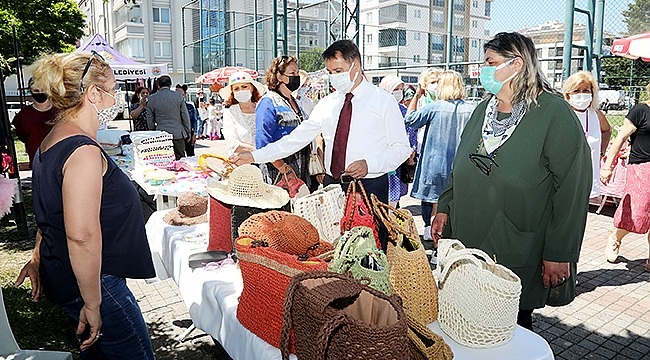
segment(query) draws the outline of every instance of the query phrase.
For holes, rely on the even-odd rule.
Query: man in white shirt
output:
[[[289,134],[277,141],[257,150],[233,155],[230,159],[238,164],[271,162],[294,153],[308,144],[318,135],[322,134],[325,145],[324,159],[326,172],[324,185],[341,182],[345,191],[350,181],[349,177],[361,180],[367,193],[374,193],[383,203],[388,203],[388,182],[387,173],[397,169],[410,155],[411,151],[405,129],[403,118],[394,97],[365,80],[362,73],[361,58],[357,45],[349,40],[338,40],[331,45],[323,53],[327,70],[330,74],[330,83],[337,91],[320,100],[313,110],[308,120],[304,121]],[[380,230],[380,239],[384,248],[387,240]]]

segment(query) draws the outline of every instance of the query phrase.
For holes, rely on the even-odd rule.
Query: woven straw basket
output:
[[[254,247],[251,238],[240,237],[235,243],[244,285],[237,309],[237,317],[241,324],[256,335],[273,346],[279,348],[283,317],[283,309],[286,289],[292,277],[305,271],[320,270],[327,270],[327,265],[323,260],[316,258],[311,258],[306,261],[299,261],[296,256],[286,254],[268,247]]]
[[[420,242],[413,218],[410,212],[404,209],[396,209],[379,201],[375,195],[371,193],[371,199],[376,217],[386,226],[389,234],[389,241],[387,245],[387,257],[390,270],[389,277],[392,291],[401,297],[406,311],[417,320],[427,324],[436,320],[438,315],[438,293],[435,281],[424,248]]]
[[[409,314],[407,312],[409,345],[410,359],[413,360],[449,360],[453,359],[453,352],[449,346],[440,335],[436,334],[426,326]]]
[[[504,266],[497,264],[483,251],[476,249],[466,249],[459,240],[441,239],[439,243],[437,272],[439,292],[439,324],[442,330],[457,342],[465,346],[477,348],[484,348],[502,345],[511,339],[515,330],[521,291],[521,282],[518,276]]]

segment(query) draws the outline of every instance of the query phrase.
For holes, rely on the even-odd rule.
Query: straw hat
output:
[[[267,184],[264,182],[261,170],[257,167],[249,164],[245,164],[234,169],[227,180],[211,183],[207,188],[208,193],[217,200],[230,205],[246,206],[255,208],[268,209],[280,208],[289,202],[290,199],[287,191],[279,187]]]
[[[261,97],[266,91],[265,87],[261,83],[254,81],[250,74],[246,72],[240,71],[234,73],[230,76],[228,85],[218,91],[222,99],[227,100],[229,99],[232,91],[232,85],[248,83],[252,84],[257,90]]]
[[[305,255],[308,257],[314,257],[320,255],[333,249],[331,244],[321,239],[317,229],[308,221],[300,216],[283,211],[273,210],[253,215],[243,222],[239,228],[239,236],[253,238],[251,239],[267,242],[268,246],[282,252],[293,255]]]
[[[208,222],[207,216],[208,204],[208,199],[194,193],[184,193],[177,199],[177,208],[176,208],[164,216],[163,220],[167,223],[174,226],[193,225]]]

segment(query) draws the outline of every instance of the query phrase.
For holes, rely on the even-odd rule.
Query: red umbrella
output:
[[[625,38],[613,40],[612,48],[612,52],[614,55],[621,56],[632,59],[642,58],[645,62],[650,62],[650,33],[641,34],[632,36]]]
[[[254,80],[260,75],[257,71],[243,67],[225,67],[221,68],[215,69],[200,76],[196,78],[196,83],[201,84],[227,83],[231,75],[236,72],[243,71],[249,73]]]

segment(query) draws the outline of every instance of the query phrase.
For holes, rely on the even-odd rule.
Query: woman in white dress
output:
[[[255,150],[255,142],[256,120],[255,112],[257,103],[265,92],[264,86],[252,79],[251,75],[245,72],[236,72],[230,76],[228,85],[219,91],[219,95],[224,99],[223,122],[223,132],[227,145],[229,156],[237,153]]]
[[[591,73],[587,71],[580,71],[570,76],[565,82],[563,89],[563,95],[576,114],[582,126],[585,133],[586,140],[591,150],[592,162],[592,186],[590,196],[592,198],[600,195],[600,161],[606,152],[611,136],[611,127],[602,111],[597,108],[599,103],[597,96],[599,88],[595,79]]]

